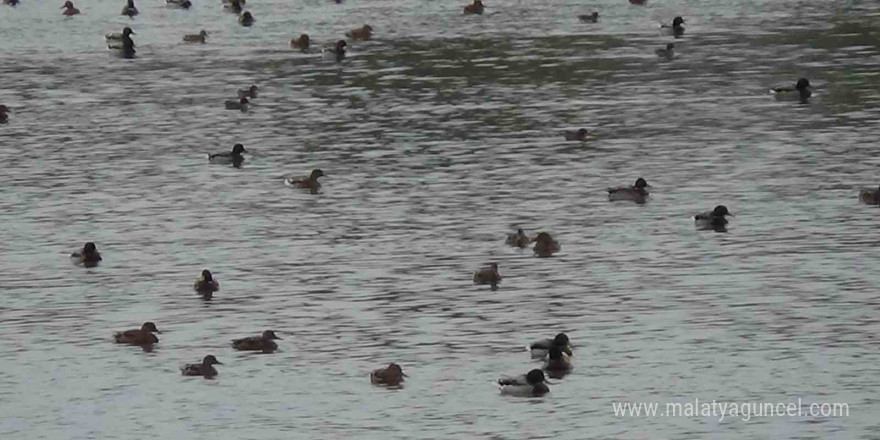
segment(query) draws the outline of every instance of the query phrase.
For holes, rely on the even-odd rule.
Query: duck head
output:
[[[65,9],[65,8],[69,9],[73,9],[74,7],[73,2],[69,0],[64,3],[64,4],[61,8],[61,9]]]
[[[552,346],[549,350],[549,359],[552,360],[560,360],[563,358],[563,354],[562,349],[558,346]]]
[[[569,343],[569,337],[564,333],[560,333],[555,336],[553,343],[553,346],[559,347],[563,347],[568,345]]]
[[[320,169],[316,169],[311,172],[310,177],[311,180],[316,180],[320,177],[324,176],[324,172]]]
[[[666,50],[669,51],[674,50],[674,43],[668,43],[666,46]]]
[[[208,270],[206,269],[204,270],[203,270],[201,274],[204,281],[213,281],[212,273]]]
[[[161,333],[153,322],[145,322],[142,326],[141,330],[147,332],[157,333]]]
[[[128,36],[133,34],[137,34],[129,27],[125,27],[123,31],[123,36]]]
[[[7,113],[11,111],[4,105],[0,105],[0,113]]]
[[[543,371],[539,369],[532,369],[526,376],[526,380],[528,384],[532,385],[536,385],[545,382],[545,377]]]
[[[402,368],[396,363],[390,363],[386,369],[386,375],[390,377],[410,377],[402,372]]]
[[[344,47],[348,45],[347,44],[344,40],[339,40],[335,45],[335,50],[338,52],[344,51]]]
[[[214,355],[207,355],[203,360],[203,365],[209,366],[212,365],[221,365],[223,364],[219,361],[217,359]]]
[[[800,91],[809,88],[810,86],[808,79],[804,78],[800,78],[797,82],[795,88],[795,89]]]
[[[649,186],[645,179],[640,177],[640,178],[637,179],[635,183],[635,187],[638,188],[642,189],[648,187],[650,187]]]
[[[373,29],[370,25],[366,24],[362,27],[363,32],[371,33],[373,30]]]
[[[310,38],[308,34],[301,34],[299,38],[300,44],[307,44],[310,42]]]
[[[202,38],[205,38],[208,34],[205,30],[201,30],[199,34]]]
[[[127,0],[127,7],[130,8],[135,8],[134,4],[134,0]]]
[[[595,11],[589,16],[591,17],[593,21],[596,21],[598,19],[599,15],[599,13]]]
[[[547,244],[552,243],[553,240],[549,233],[544,232],[540,232],[536,237],[534,241],[538,243],[545,243]]]
[[[246,96],[245,98],[244,96],[240,98],[239,102],[241,105],[245,105],[249,103]]]
[[[681,27],[681,25],[685,23],[684,19],[680,16],[676,16],[678,17],[675,17],[672,24],[673,24],[673,27]]]
[[[92,254],[97,252],[96,245],[92,242],[86,242],[83,249],[84,253],[88,254]]]
[[[275,331],[269,330],[265,330],[262,335],[262,339],[267,340],[281,340],[281,338],[276,336],[274,332]]]
[[[242,153],[246,153],[247,151],[243,146],[242,144],[235,144],[233,147],[232,154],[236,155],[240,155]]]
[[[251,94],[256,94],[258,90],[258,87],[255,85],[253,85],[248,88],[248,89]]]
[[[727,207],[723,205],[719,205],[714,208],[714,209],[712,213],[713,216],[718,217],[723,217],[729,215],[733,216],[733,214],[729,212]]]

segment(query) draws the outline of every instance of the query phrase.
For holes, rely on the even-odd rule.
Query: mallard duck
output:
[[[525,234],[524,230],[520,228],[514,233],[508,234],[506,242],[507,245],[515,246],[520,248],[524,248],[528,247],[532,240]]]
[[[183,40],[185,42],[196,43],[200,43],[204,44],[206,42],[206,38],[208,34],[205,30],[201,30],[198,34],[190,34],[184,35]]]
[[[547,232],[541,232],[532,240],[535,244],[534,249],[535,254],[540,257],[550,257],[552,254],[560,251],[561,247],[558,242],[553,239]]]
[[[685,22],[681,15],[674,18],[671,26],[665,24],[661,25],[661,29],[663,29],[667,34],[672,35],[676,37],[680,37],[685,31],[684,27],[682,26]]]
[[[95,243],[91,242],[87,242],[80,251],[71,254],[71,258],[76,259],[78,263],[82,264],[87,267],[95,267],[102,259],[101,254],[97,251]]]
[[[649,195],[647,188],[651,186],[646,181],[646,180],[640,177],[635,182],[634,186],[623,186],[607,189],[609,201],[632,201],[640,204],[644,203]]]
[[[240,89],[236,92],[239,98],[257,98],[258,87],[255,84],[245,89]]]
[[[481,0],[475,0],[472,4],[464,7],[464,14],[468,15],[469,14],[483,14],[484,10],[484,6]]]
[[[700,229],[713,229],[720,232],[725,231],[728,221],[724,216],[733,216],[733,214],[729,212],[727,207],[723,205],[718,205],[711,211],[704,212],[694,216],[696,227]]]
[[[335,59],[337,62],[341,62],[345,58],[346,54],[345,48],[348,44],[343,40],[338,40],[333,47],[326,47],[322,49],[322,55],[324,59],[329,60]]]
[[[597,23],[599,17],[599,13],[594,11],[592,14],[588,15],[579,15],[578,18],[581,22]]]
[[[232,100],[226,100],[224,103],[225,109],[230,110],[239,110],[242,112],[247,112],[249,105],[249,100],[245,97],[241,97],[238,101]]]
[[[586,141],[588,134],[588,130],[582,128],[575,131],[567,131],[564,133],[566,140],[581,141]]]
[[[491,263],[486,266],[476,271],[473,277],[474,284],[482,285],[487,284],[491,285],[492,290],[496,289],[502,278],[498,271],[498,267],[497,263]]]
[[[231,152],[209,154],[208,157],[209,162],[215,164],[232,164],[236,167],[240,166],[245,159],[241,153],[247,153],[247,151],[242,144],[235,144]]]
[[[370,379],[372,384],[376,385],[396,387],[397,386],[401,386],[405,379],[408,376],[402,372],[402,368],[396,363],[391,363],[386,367],[377,369],[371,372]]]
[[[771,93],[775,96],[777,100],[781,100],[796,99],[805,104],[812,95],[810,81],[805,78],[800,78],[793,87],[779,87],[771,89]]]
[[[209,270],[205,269],[197,279],[194,284],[194,290],[207,299],[212,298],[214,292],[218,291],[220,287],[219,282],[213,278],[212,274]]]
[[[63,13],[64,16],[68,16],[69,17],[71,16],[80,14],[80,10],[74,7],[73,2],[69,0],[64,3],[64,5],[60,8],[65,10]]]
[[[571,371],[573,367],[570,356],[557,346],[552,346],[549,350],[548,358],[544,364],[543,368],[551,378],[557,379],[561,379]]]
[[[134,4],[134,0],[127,0],[127,4],[126,5],[122,10],[121,15],[130,16],[128,17],[132,18],[140,13],[139,12],[137,8],[136,8]]]
[[[564,333],[559,333],[553,338],[543,339],[530,344],[529,349],[531,353],[531,357],[534,359],[542,359],[548,356],[550,348],[557,347],[570,356],[573,350],[568,336]]]
[[[185,9],[189,9],[193,4],[189,0],[166,0],[166,6],[172,8]]]
[[[876,205],[880,204],[880,187],[876,190],[868,189],[864,189],[860,191],[859,196],[860,201],[866,204],[872,205]]]
[[[276,336],[273,330],[265,330],[261,336],[249,337],[233,340],[232,345],[236,350],[247,351],[261,351],[264,353],[270,353],[275,351],[278,347],[274,340],[281,340],[281,338]]]
[[[201,363],[187,364],[179,368],[184,376],[202,376],[206,378],[210,378],[215,376],[218,374],[217,370],[212,365],[222,365],[214,355],[207,355]]]
[[[316,193],[321,186],[321,185],[317,178],[324,176],[324,172],[320,169],[314,169],[307,178],[298,176],[288,177],[285,179],[285,183],[290,186],[297,187],[295,188],[309,189],[312,194]]]
[[[301,34],[298,39],[290,39],[290,45],[291,49],[298,49],[306,54],[308,52],[310,44],[310,37],[306,34]]]
[[[534,369],[525,374],[517,377],[504,377],[498,380],[498,384],[502,394],[524,397],[539,397],[549,393],[550,389],[545,382],[545,376],[542,370]]]
[[[360,28],[355,29],[348,32],[344,35],[354,40],[370,40],[373,29],[370,25],[365,24]]]
[[[660,48],[656,49],[655,53],[656,53],[658,57],[663,58],[667,60],[672,60],[675,54],[674,51],[674,47],[675,47],[674,43],[668,43],[665,48]]]
[[[161,333],[157,328],[153,322],[145,322],[140,329],[135,329],[114,333],[114,339],[116,343],[120,343],[134,345],[148,345],[158,343],[159,339],[152,333]]]
[[[238,20],[240,25],[247,27],[252,26],[255,21],[254,17],[252,15],[249,11],[245,11],[239,16]]]

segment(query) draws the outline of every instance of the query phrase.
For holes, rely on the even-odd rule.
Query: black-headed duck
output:
[[[139,12],[137,8],[136,8],[134,4],[134,0],[127,0],[127,4],[126,5],[122,10],[121,15],[130,16],[128,17],[132,18],[140,13]]]
[[[639,204],[645,203],[649,194],[647,188],[650,187],[644,178],[639,177],[633,186],[623,186],[607,189],[609,201],[632,201]]]
[[[226,100],[224,103],[225,109],[230,110],[240,110],[241,112],[245,112],[248,110],[249,104],[247,97],[240,97],[239,100]]]
[[[281,340],[281,338],[275,335],[274,331],[270,330],[266,330],[259,336],[249,337],[233,340],[232,345],[236,350],[249,351],[261,351],[264,353],[270,353],[275,351],[278,347],[274,340]]]
[[[365,24],[360,28],[354,29],[346,33],[345,35],[350,38],[354,40],[370,40],[372,34],[373,28],[369,25]]]
[[[127,59],[134,58],[136,52],[134,43],[130,36],[136,33],[129,27],[124,27],[122,34],[108,34],[106,38],[108,42],[108,49],[120,50],[123,57]]]
[[[80,10],[74,7],[73,2],[69,0],[64,3],[64,5],[60,8],[65,10],[63,13],[64,16],[68,16],[68,17],[80,14]]]
[[[209,162],[215,164],[231,164],[236,167],[240,166],[245,159],[241,153],[247,153],[247,151],[242,144],[235,144],[231,152],[209,154],[208,157]]]
[[[347,43],[343,40],[338,40],[333,47],[326,47],[322,49],[322,55],[324,59],[329,60],[335,59],[337,62],[341,62],[345,58],[346,54],[346,49]]]
[[[675,53],[674,49],[675,47],[674,43],[669,43],[663,48],[659,48],[654,51],[658,57],[663,58],[667,60],[673,60]]]
[[[507,245],[515,246],[520,248],[524,248],[528,247],[531,242],[531,238],[520,228],[514,233],[508,234],[506,242]]]
[[[875,190],[869,189],[862,189],[859,194],[859,200],[863,203],[870,205],[876,205],[880,204],[880,188]]]
[[[665,30],[669,34],[675,37],[679,37],[684,34],[685,28],[681,25],[685,23],[684,19],[680,16],[676,16],[673,20],[672,25],[667,25],[665,24],[661,25],[661,29]]]
[[[8,113],[11,111],[4,105],[0,105],[0,124],[4,124],[8,122]]]
[[[223,5],[224,11],[231,12],[237,14],[241,14],[242,10],[243,10],[244,2],[240,0],[231,0],[227,2],[225,0]]]
[[[370,379],[372,384],[376,385],[396,387],[402,384],[408,376],[402,372],[402,368],[396,363],[391,363],[386,367],[377,369],[371,372]]]
[[[579,141],[586,141],[589,133],[587,129],[582,128],[575,131],[567,131],[564,133],[566,140]]]
[[[253,16],[249,11],[245,11],[239,16],[238,20],[240,25],[247,27],[252,26],[255,21],[254,17]]]
[[[572,370],[573,366],[570,356],[558,347],[550,347],[548,358],[544,364],[543,368],[547,373],[549,377],[556,379],[561,379]]]
[[[535,242],[534,251],[535,254],[540,257],[549,257],[560,251],[561,247],[557,241],[552,238],[547,232],[541,232],[532,240]]]
[[[207,355],[201,363],[189,364],[180,367],[181,371],[184,376],[202,376],[206,378],[210,378],[215,376],[218,374],[217,370],[212,365],[222,365],[214,355]]]
[[[71,254],[71,258],[76,259],[78,263],[82,264],[87,267],[95,267],[102,259],[101,254],[97,251],[95,243],[91,242],[87,242],[80,251]]]
[[[306,34],[301,34],[298,39],[290,39],[290,45],[291,49],[298,49],[306,54],[308,52],[310,44],[310,37]]]
[[[214,292],[218,291],[220,288],[219,282],[213,278],[212,274],[209,270],[205,269],[197,279],[194,284],[194,290],[200,294],[206,299],[211,299]]]
[[[120,343],[134,345],[150,345],[159,342],[159,339],[152,333],[161,333],[153,322],[145,322],[140,329],[133,329],[115,333],[114,336],[115,343]]]
[[[533,343],[529,346],[531,357],[535,359],[542,359],[546,357],[552,347],[557,347],[570,356],[573,350],[568,336],[564,333],[558,333],[554,338],[550,339],[550,338],[537,341]]]
[[[498,285],[501,281],[502,278],[498,271],[498,263],[491,263],[474,272],[473,280],[474,284],[482,285],[487,284],[491,285],[492,290],[496,290]]]
[[[305,189],[309,189],[312,194],[315,194],[321,186],[320,182],[317,180],[324,175],[324,172],[320,169],[314,169],[307,178],[299,176],[289,177],[285,178],[285,184],[298,188]]]
[[[236,92],[239,98],[250,98],[252,99],[257,98],[258,91],[258,87],[256,85],[252,85],[249,87],[244,89],[240,89]]]
[[[581,22],[590,23],[597,23],[599,17],[599,13],[594,11],[592,14],[586,15],[579,15],[578,18]]]
[[[771,89],[771,93],[779,100],[794,99],[798,99],[801,103],[806,103],[812,94],[809,80],[801,77],[793,87],[779,87]]]
[[[184,9],[188,9],[193,5],[189,0],[166,0],[166,6],[171,8]]]
[[[474,0],[473,3],[464,7],[464,14],[468,15],[469,14],[483,14],[484,10],[484,6],[481,0]]]
[[[504,377],[498,380],[498,384],[502,394],[523,397],[540,397],[550,392],[549,388],[545,382],[545,376],[542,370],[538,369],[533,369],[524,375],[513,377]]]
[[[725,232],[728,221],[725,217],[729,215],[732,216],[733,214],[729,212],[727,207],[723,205],[718,205],[712,210],[695,215],[695,226],[700,229],[712,229],[719,232]]]
[[[200,43],[204,44],[206,42],[206,38],[208,34],[205,30],[201,30],[198,34],[190,34],[184,35],[183,40],[185,42],[196,43]]]

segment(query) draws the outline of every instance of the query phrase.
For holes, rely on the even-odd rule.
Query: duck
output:
[[[19,0],[3,0],[3,4],[5,4],[11,6],[15,6],[19,4]]]
[[[219,282],[213,278],[212,274],[209,270],[205,269],[197,279],[194,284],[194,290],[202,295],[206,299],[212,298],[214,292],[218,291],[220,287]]]
[[[223,7],[225,11],[230,12],[237,14],[241,14],[243,8],[244,2],[240,0],[232,0],[228,2],[224,1]]]
[[[866,189],[862,189],[859,194],[859,200],[864,203],[870,205],[880,205],[880,187],[876,190]],[[0,109],[2,109],[1,105]]]
[[[238,20],[240,25],[247,27],[248,27],[252,26],[255,21],[254,17],[252,15],[249,11],[245,11],[239,16]]]
[[[534,247],[534,253],[540,257],[550,257],[552,254],[560,251],[561,247],[558,242],[553,239],[547,232],[540,232],[532,241],[536,243]]]
[[[649,195],[647,188],[650,187],[644,178],[638,177],[633,186],[621,186],[607,189],[609,201],[632,201],[640,204],[644,203]]]
[[[4,105],[0,105],[0,124],[4,124],[8,122],[8,113],[11,111]]]
[[[161,333],[153,322],[145,322],[140,329],[133,329],[114,333],[114,339],[116,343],[120,343],[134,345],[150,345],[159,342],[159,338],[152,333]]]
[[[559,333],[553,338],[543,339],[530,344],[529,348],[532,359],[542,359],[548,356],[550,348],[557,347],[570,356],[572,355],[572,346],[569,337],[564,333]]]
[[[98,265],[102,258],[99,252],[97,251],[95,243],[91,242],[87,242],[79,252],[73,252],[70,257],[76,259],[78,263],[82,264],[87,267],[93,267]]]
[[[249,104],[247,97],[241,97],[238,101],[232,100],[226,100],[224,103],[225,109],[230,110],[239,110],[242,112],[247,112]]]
[[[261,351],[264,353],[273,353],[278,347],[274,340],[282,340],[271,330],[266,330],[259,336],[249,337],[233,340],[232,345],[236,350],[245,351]]]
[[[504,377],[498,380],[498,384],[500,388],[501,394],[524,397],[539,397],[551,392],[548,386],[545,382],[545,376],[542,370],[538,369],[533,369],[526,374],[516,377]]]
[[[184,35],[183,40],[185,42],[196,43],[200,43],[204,44],[206,42],[206,38],[208,34],[205,30],[201,30],[198,34],[190,34]]]
[[[407,375],[403,373],[402,368],[397,363],[391,363],[386,367],[373,370],[370,375],[370,379],[372,384],[376,385],[394,387],[401,386],[407,376]]]
[[[334,59],[338,62],[340,62],[346,57],[346,52],[345,48],[348,44],[343,40],[338,40],[333,47],[326,47],[322,50],[322,54],[324,59]]]
[[[810,81],[805,78],[800,78],[793,87],[779,87],[771,89],[771,93],[779,100],[794,98],[798,99],[802,102],[807,102],[812,95]]]
[[[65,10],[63,13],[64,16],[68,16],[68,17],[80,14],[80,10],[74,7],[73,2],[69,0],[64,3],[64,5],[60,8]]]
[[[520,248],[524,248],[528,247],[532,240],[525,234],[524,230],[520,228],[514,233],[508,234],[506,242],[507,245],[515,246]]]
[[[231,164],[238,168],[245,159],[241,153],[247,153],[247,151],[242,144],[235,144],[231,152],[209,154],[208,157],[209,162],[213,164]]]
[[[222,5],[226,5],[230,4],[236,0],[221,0]],[[245,6],[246,4],[246,0],[237,0],[238,1],[238,2],[241,6]]]
[[[599,15],[599,13],[594,11],[592,14],[586,15],[579,15],[578,18],[581,22],[590,23],[597,23]]]
[[[645,5],[647,1],[648,0],[629,0],[629,3],[635,5]]]
[[[473,14],[477,14],[481,15],[484,11],[484,6],[481,0],[475,0],[472,4],[464,7],[464,14],[466,15]]]
[[[366,24],[360,28],[349,31],[345,35],[350,38],[354,40],[370,40],[373,29],[370,25]]]
[[[301,34],[298,39],[290,39],[290,45],[291,49],[298,49],[306,54],[308,52],[310,44],[310,37],[306,34]]]
[[[582,128],[575,131],[567,131],[564,133],[566,140],[573,141],[586,141],[588,134],[588,130]]]
[[[239,99],[244,98],[257,98],[258,87],[256,85],[252,85],[249,87],[244,89],[240,89],[236,92]]]
[[[213,365],[223,365],[214,355],[207,355],[201,363],[187,364],[181,367],[180,368],[183,376],[202,376],[206,378],[210,378],[219,374]]]
[[[561,379],[571,371],[573,366],[570,355],[557,346],[551,346],[548,352],[548,359],[544,362],[543,370],[546,371],[548,376],[554,379]]]
[[[129,59],[134,58],[136,52],[134,43],[130,36],[136,33],[129,27],[124,27],[122,34],[113,33],[105,35],[105,38],[108,44],[108,49],[120,51],[123,57]]]
[[[134,4],[134,0],[127,0],[127,4],[126,5],[122,10],[121,15],[130,16],[128,17],[132,18],[140,13],[139,12],[137,8],[136,8]]]
[[[674,47],[675,47],[674,43],[668,43],[665,48],[659,48],[655,50],[656,55],[661,58],[668,60],[672,60],[675,54],[674,51]]]
[[[474,284],[482,285],[487,284],[491,285],[492,290],[496,290],[502,278],[498,271],[498,263],[491,263],[486,266],[476,271],[473,277]]]
[[[673,21],[671,26],[664,24],[660,27],[669,34],[674,36],[679,37],[684,34],[685,28],[681,25],[685,23],[684,19],[680,16],[676,16]]]
[[[696,227],[700,229],[713,229],[720,232],[725,231],[728,221],[725,217],[729,215],[734,216],[729,211],[727,207],[723,205],[718,205],[713,210],[697,214],[694,218]]]
[[[284,182],[290,186],[303,189],[309,189],[311,193],[315,194],[321,185],[317,178],[324,176],[324,172],[320,169],[314,169],[309,175],[308,177],[296,176],[287,177]]]
[[[184,9],[188,9],[193,5],[189,0],[166,0],[166,6],[171,8]]]

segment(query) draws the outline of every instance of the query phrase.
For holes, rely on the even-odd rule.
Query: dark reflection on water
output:
[[[0,433],[7,437],[43,439],[231,436],[250,439],[293,438],[767,438],[873,437],[876,412],[878,311],[874,225],[878,209],[857,203],[858,188],[877,186],[875,153],[878,100],[876,3],[851,1],[650,3],[645,8],[611,0],[588,6],[560,2],[487,4],[486,16],[462,18],[460,5],[434,2],[248,3],[258,22],[246,29],[210,1],[181,12],[146,3],[135,20],[117,16],[122,5],[80,5],[83,15],[64,21],[54,4],[24,0],[18,8],[0,7],[0,103],[11,107],[10,123],[0,127],[2,256],[0,323]],[[610,404],[617,401],[682,401],[695,399],[721,401],[848,402],[850,417],[724,419],[615,417]],[[572,336],[576,368],[541,400],[500,397],[493,380],[535,368],[523,346],[562,330]],[[351,43],[349,58],[340,64],[288,50],[288,39],[307,31],[318,47],[365,23],[374,26],[374,41]],[[504,245],[505,234],[517,228],[550,232],[564,247],[551,259]],[[113,344],[112,332],[150,320],[164,330],[152,352]],[[232,351],[230,341],[268,328],[280,332],[279,352],[261,357]],[[645,205],[609,203],[604,189],[641,176],[652,182],[652,195]],[[140,59],[121,61],[104,52],[102,35],[132,24]],[[692,215],[723,203],[736,213],[724,234],[695,230]],[[809,105],[774,101],[768,90],[808,76],[815,89]],[[397,361],[410,376],[401,390],[376,389],[368,383],[370,370]],[[661,62],[653,52],[668,42],[658,27],[680,14],[688,21],[672,62]],[[178,367],[211,353],[224,361],[215,381],[181,377]],[[70,264],[68,254],[88,240],[96,242],[105,260],[95,269]],[[326,171],[317,195],[283,185],[283,176],[306,174],[317,167]],[[207,164],[206,154],[229,150],[237,142],[250,152],[241,168]],[[475,267],[496,261],[504,278],[497,291],[471,284]],[[253,83],[261,88],[248,113],[225,111],[222,102]],[[193,280],[208,267],[223,287],[207,302],[191,291]],[[211,36],[205,46],[183,45],[181,36],[205,28]],[[566,141],[563,132],[585,127],[592,133],[586,143]],[[581,24],[575,16],[599,10],[599,24]]]

